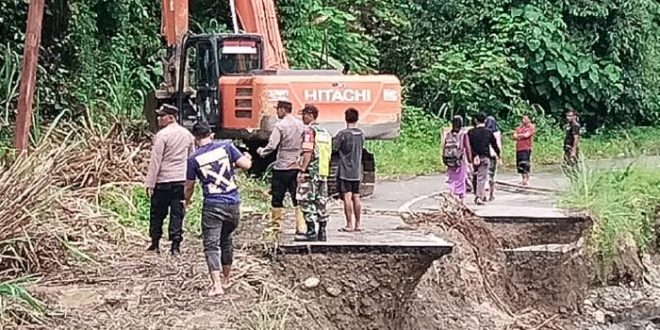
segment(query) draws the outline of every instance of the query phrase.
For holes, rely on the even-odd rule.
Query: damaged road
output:
[[[365,199],[364,232],[344,233],[338,231],[344,222],[339,203],[333,205],[327,243],[292,243],[293,218],[288,216],[278,254],[264,253],[257,238],[267,219],[259,216],[246,216],[238,231],[235,284],[225,297],[205,298],[206,271],[199,241],[191,238],[185,246],[183,257],[151,256],[141,252],[143,246],[125,246],[111,264],[83,271],[64,272],[35,285],[31,290],[53,308],[42,328],[117,329],[132,328],[185,329],[387,329],[655,329],[657,321],[659,272],[651,258],[644,259],[646,283],[624,280],[619,285],[601,286],[584,243],[591,224],[588,219],[572,217],[555,207],[552,196],[500,190],[495,201],[480,208],[468,208],[440,193],[444,179],[440,176],[432,180],[428,177],[399,182],[380,183],[373,198]],[[515,203],[526,205],[527,209],[514,208]]]

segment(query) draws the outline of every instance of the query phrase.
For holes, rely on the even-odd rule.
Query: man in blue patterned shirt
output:
[[[249,169],[252,164],[249,154],[243,154],[229,141],[214,141],[210,128],[206,124],[198,123],[193,126],[193,131],[198,149],[188,158],[187,174],[185,192],[186,208],[190,205],[196,179],[200,181],[202,185],[204,199],[202,213],[202,230],[204,251],[212,283],[209,296],[222,295],[230,285],[229,279],[233,260],[233,233],[237,227],[240,217],[240,195],[234,179],[234,173],[235,167]],[[221,269],[223,274],[222,281],[220,275]]]

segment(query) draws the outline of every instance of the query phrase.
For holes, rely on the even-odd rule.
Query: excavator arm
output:
[[[264,41],[264,69],[285,69],[289,68],[283,43],[281,37],[274,0],[229,0],[233,11],[232,15],[240,21],[243,32],[262,36]],[[189,31],[189,0],[162,0],[161,7],[162,14],[161,25],[161,35],[168,50],[165,62],[165,85],[173,92],[176,88],[178,66],[181,50],[176,48],[182,46],[182,42],[185,36]]]
[[[288,64],[280,32],[274,0],[239,0],[235,2],[235,10],[244,32],[255,34],[262,35],[264,39],[264,69],[289,69]]]
[[[167,47],[170,48],[180,44],[184,36],[189,31],[189,17],[188,0],[162,0],[161,9],[162,14],[161,21],[161,35],[165,41]]]

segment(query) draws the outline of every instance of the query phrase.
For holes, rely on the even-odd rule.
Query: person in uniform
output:
[[[327,240],[326,231],[326,226],[328,219],[326,205],[328,200],[327,183],[327,178],[329,174],[330,160],[332,149],[332,136],[316,122],[318,115],[318,109],[312,105],[305,105],[302,111],[302,119],[306,126],[302,136],[302,162],[298,176],[297,198],[300,203],[307,229],[304,236],[299,235],[294,239],[310,241],[316,240],[323,241]],[[318,223],[318,232],[314,229]]]
[[[147,251],[159,252],[159,242],[161,238],[163,223],[169,212],[169,238],[171,242],[171,254],[175,256],[180,254],[180,245],[183,239],[183,223],[185,211],[183,202],[184,198],[184,184],[186,176],[187,157],[195,151],[194,136],[185,128],[176,122],[177,108],[166,104],[156,110],[158,123],[161,128],[155,136],[145,185],[147,193],[150,199],[150,223],[149,234],[152,242]]]
[[[292,104],[287,101],[279,101],[276,107],[277,115],[280,120],[276,123],[270,136],[268,144],[264,147],[257,149],[257,153],[263,158],[278,149],[276,162],[274,163],[271,185],[271,224],[269,230],[273,232],[279,232],[284,215],[284,200],[286,192],[289,192],[293,204],[296,210],[296,234],[305,234],[305,224],[301,210],[295,197],[297,186],[297,178],[299,170],[299,159],[301,152],[301,144],[300,137],[304,129],[304,123],[292,114]]]

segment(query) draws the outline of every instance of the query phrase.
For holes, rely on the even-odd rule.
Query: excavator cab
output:
[[[181,60],[178,86],[183,86],[177,93],[176,102],[180,112],[180,121],[183,126],[190,127],[196,122],[201,120],[209,124],[214,131],[222,127],[222,94],[218,84],[221,77],[226,76],[247,76],[251,71],[263,69],[263,42],[259,36],[243,34],[238,35],[226,34],[219,35],[197,35],[188,37],[183,44]]]

